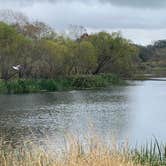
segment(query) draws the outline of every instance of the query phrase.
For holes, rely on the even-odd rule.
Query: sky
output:
[[[146,45],[150,44],[156,40],[166,39],[166,0],[0,0],[0,9],[10,9],[23,12],[32,20],[37,20],[45,22],[50,25],[58,31],[62,31],[68,28],[70,24],[81,25],[87,28],[88,32],[109,31],[107,32],[121,31],[122,35],[127,38],[138,44]]]

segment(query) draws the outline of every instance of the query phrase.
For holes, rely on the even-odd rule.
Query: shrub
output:
[[[0,92],[3,93],[5,92],[10,93],[30,93],[44,91],[58,91],[76,89],[81,89],[94,88],[105,87],[109,85],[118,85],[124,83],[117,75],[113,75],[111,74],[107,75],[101,74],[103,75],[89,75],[77,76],[67,77],[63,78],[63,77],[55,79],[47,79],[39,80],[41,79],[35,80],[25,80],[27,79],[12,80],[5,83],[6,82],[2,81],[0,83]]]

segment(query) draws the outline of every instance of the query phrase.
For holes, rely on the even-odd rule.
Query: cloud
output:
[[[82,25],[90,29],[96,30],[100,29],[104,29],[109,31],[116,30],[120,30],[123,32],[124,36],[129,38],[136,42],[145,44],[153,40],[166,38],[166,28],[165,24],[166,20],[165,14],[166,16],[166,0],[4,0],[0,0],[0,9],[10,8],[15,10],[24,12],[29,18],[34,19],[40,20],[49,24],[53,27],[59,30],[65,29],[69,24],[73,24]]]
[[[101,4],[108,3],[112,5],[126,7],[143,8],[165,8],[166,6],[166,1],[164,0],[4,0],[0,0],[0,2],[6,3],[13,2],[11,3],[16,3],[22,5],[33,5],[35,3],[41,3],[45,2],[54,3],[64,2],[68,3],[75,2],[79,2],[87,4],[90,2],[91,3],[98,3],[100,2]]]
[[[99,0],[102,2],[108,2],[114,5],[121,6],[131,7],[142,8],[162,8],[166,7],[166,1],[164,0]]]
[[[102,31],[106,31],[110,33],[120,31],[122,33],[123,37],[124,37],[131,40],[135,43],[143,45],[146,45],[151,44],[155,41],[161,39],[159,40],[163,40],[166,39],[166,28],[164,29],[150,29],[152,30],[146,29],[127,29],[129,28],[125,29],[107,29],[103,28],[97,29],[89,28],[88,31],[90,33],[94,33]]]
[[[106,4],[101,5],[99,2],[94,5],[87,5],[84,3],[74,1],[69,4],[64,2],[60,2],[55,4],[53,3],[36,3],[32,6],[25,6],[20,9],[32,18],[36,18],[40,20],[44,21],[58,28],[62,28],[70,24],[77,24],[93,28],[118,28],[147,29],[158,29],[165,28],[166,16],[165,18],[166,12],[164,9],[162,10],[139,9],[119,7]]]

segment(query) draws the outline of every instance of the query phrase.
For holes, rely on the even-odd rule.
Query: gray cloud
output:
[[[166,23],[166,9],[166,0],[69,0],[8,0],[0,0],[0,9],[10,8],[14,10],[23,12],[32,19],[37,19],[45,22],[49,24],[59,30],[66,28],[70,24],[77,24],[82,25],[90,29],[97,30],[107,30],[111,32],[113,30],[122,30],[124,36],[129,38],[136,42],[140,42],[145,44],[151,40],[161,39],[166,38]]]
[[[49,2],[52,3],[67,2],[65,3],[78,2],[86,3],[93,2],[94,4],[96,3],[102,3],[100,4],[107,3],[118,6],[132,7],[139,8],[162,8],[166,7],[166,1],[164,0],[4,0],[0,0],[0,2],[6,3],[11,2],[16,3],[22,5],[31,5],[35,3]]]
[[[62,2],[58,2],[60,3],[36,3],[32,6],[22,7],[22,11],[26,13],[32,18],[42,19],[44,21],[49,23],[58,28],[62,28],[66,25],[71,24],[78,24],[94,28],[129,28],[152,29],[165,28],[166,16],[165,18],[166,12],[165,10],[157,10],[147,9],[149,10],[141,9],[136,9],[131,7],[129,8],[125,8],[121,6],[119,7],[107,4],[103,4],[97,3],[93,6],[94,5],[87,5],[83,3],[77,2],[68,3]]]
[[[162,8],[166,7],[166,1],[164,0],[100,0],[103,2],[108,2],[114,5],[121,6],[133,7],[142,8]]]

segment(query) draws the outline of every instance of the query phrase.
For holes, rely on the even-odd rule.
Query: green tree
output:
[[[106,32],[101,32],[90,36],[90,38],[89,39],[95,48],[97,52],[97,64],[98,64],[94,72],[94,74],[98,74],[101,70],[112,58],[112,38],[110,34]]]
[[[0,64],[1,78],[5,80],[8,80],[10,76],[12,64],[13,66],[17,57],[17,51],[18,45],[17,41],[23,36],[18,35],[14,28],[4,23],[0,23]]]
[[[77,60],[76,64],[78,65],[75,66],[77,70],[76,69],[78,75],[79,74],[91,74],[94,70],[97,65],[97,62],[96,51],[93,45],[88,41],[81,41],[81,42],[77,44],[77,46],[75,54],[76,54],[75,57],[76,62]]]
[[[134,45],[129,41],[125,39],[121,38],[117,39],[116,38],[117,45],[115,53],[114,53],[112,58],[112,62],[110,66],[110,70],[107,71],[109,71],[125,77],[129,77],[133,75],[135,73],[138,60],[139,59],[138,54],[138,50],[136,46]]]
[[[135,56],[137,55],[137,50],[135,46],[129,41],[123,38],[119,32],[110,34],[106,32],[100,32],[100,33],[93,35],[90,36],[90,40],[95,47],[97,51],[98,64],[96,69],[93,74],[97,74],[101,72],[112,72],[126,75],[132,72],[134,65]]]
[[[66,45],[58,41],[50,40],[43,40],[41,41],[40,42],[40,51],[42,56],[41,56],[42,58],[40,62],[41,63],[42,63],[41,61],[44,61],[44,66],[42,65],[39,70],[43,71],[42,68],[46,69],[44,73],[49,77],[52,77],[53,79],[56,75],[60,75],[60,74],[64,75],[66,70],[65,61],[65,60],[68,55],[68,49]]]

